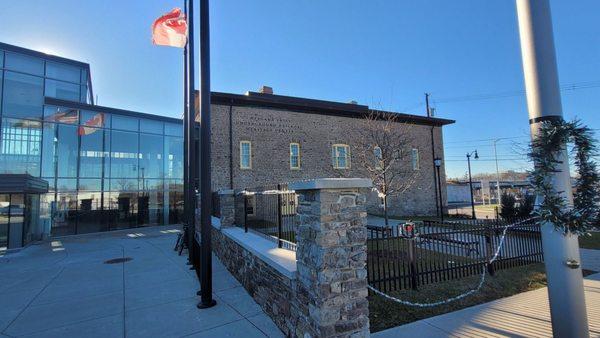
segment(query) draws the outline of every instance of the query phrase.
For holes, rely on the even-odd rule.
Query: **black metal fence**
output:
[[[287,184],[278,184],[278,185],[258,187],[259,188],[247,189],[241,193],[237,193],[235,198],[236,210],[236,224],[244,228],[246,232],[250,230],[266,236],[277,241],[278,247],[296,251],[296,231],[298,219],[297,212],[298,199],[297,194],[293,191],[289,191]]]
[[[465,222],[448,222],[426,221],[411,228],[401,226],[393,227],[368,226],[367,257],[368,282],[383,292],[410,288],[415,289],[422,285],[457,279],[481,273],[487,261],[494,255],[506,224],[518,224],[509,228],[497,260],[488,267],[488,273],[493,274],[496,270],[509,268],[543,261],[540,228],[533,220],[513,220],[509,223],[497,220],[480,220]]]

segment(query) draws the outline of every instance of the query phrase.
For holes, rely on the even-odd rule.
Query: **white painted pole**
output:
[[[549,0],[516,0],[523,66],[530,122],[530,129],[532,137],[536,136],[543,121],[553,119],[562,118],[562,111],[550,8]],[[571,268],[566,265],[566,260],[580,260],[577,236],[572,235],[564,236],[561,232],[554,230],[554,224],[543,224],[542,229],[542,240],[546,270],[553,331],[554,337],[569,338],[589,337],[588,325],[581,268]],[[557,172],[550,177],[557,192],[563,193],[571,207],[573,202],[567,153],[565,149],[561,156],[562,164],[557,165]]]

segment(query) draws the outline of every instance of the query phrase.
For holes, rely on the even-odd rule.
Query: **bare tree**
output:
[[[396,196],[403,193],[413,186],[422,172],[413,166],[418,164],[418,159],[412,159],[419,154],[413,154],[410,141],[412,138],[409,132],[411,125],[404,122],[400,122],[396,114],[377,111],[372,111],[364,119],[363,128],[357,128],[356,134],[355,157],[373,182],[373,188],[382,200],[385,221],[385,225],[389,226],[388,205],[389,197]]]

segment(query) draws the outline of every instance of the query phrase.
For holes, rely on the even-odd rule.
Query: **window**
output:
[[[290,143],[290,169],[300,169],[300,147],[299,143]]]
[[[171,178],[183,179],[183,139],[177,137],[165,136],[165,171],[166,177]]]
[[[78,143],[79,143],[78,134],[78,127],[73,125],[57,124],[57,147],[56,145],[57,173],[58,177],[77,177]]]
[[[45,96],[77,102],[81,101],[80,100],[80,86],[77,84],[54,80],[47,79],[45,85]]]
[[[346,169],[350,168],[350,150],[348,145],[342,144],[334,144],[332,147],[332,163],[334,169]]]
[[[38,119],[42,116],[43,96],[43,79],[35,76],[26,75],[7,71],[4,75],[3,106],[3,115],[24,118],[33,118]]]
[[[160,135],[140,134],[139,167],[139,178],[145,179],[152,178],[162,178],[164,174],[163,154],[164,150],[164,137]]]
[[[10,173],[19,174],[28,173],[39,178],[40,172],[40,159],[42,131],[40,122],[16,119],[3,119],[1,125],[0,148],[0,173]]]
[[[419,170],[419,154],[418,149],[414,149],[414,147],[411,151],[412,169],[415,170]]]
[[[174,136],[178,136],[182,137],[183,135],[183,125],[180,123],[172,123],[166,122],[164,127],[165,129],[165,134],[168,135]]]
[[[77,124],[79,120],[79,111],[75,109],[71,108],[52,106],[44,106],[44,122],[55,122],[69,124]]]
[[[8,69],[30,74],[42,76],[44,75],[44,61],[40,59],[33,57],[20,54],[10,53],[7,52],[5,57],[6,59],[5,68]]]
[[[141,132],[157,134],[163,134],[163,127],[164,123],[160,121],[153,120],[147,119],[140,119],[140,130]]]
[[[98,178],[102,177],[103,166],[106,155],[105,144],[107,144],[106,139],[111,135],[104,135],[106,130],[96,128],[87,127],[79,132],[81,138],[80,143],[80,169],[79,177],[89,177]],[[86,132],[80,132],[84,130]]]
[[[382,150],[379,146],[375,146],[373,150],[374,157],[375,161],[375,168],[377,169],[381,169],[383,168],[382,163],[383,159]]]
[[[48,61],[46,64],[46,77],[76,83],[80,83],[80,68],[74,66],[61,63],[52,62]]]
[[[240,168],[243,169],[251,169],[252,164],[251,161],[251,142],[249,141],[241,141],[240,144]]]
[[[118,115],[113,115],[112,118],[112,129],[116,129],[134,131],[138,132],[138,119],[133,117]]]
[[[111,156],[110,163],[111,173],[110,177],[114,179],[127,178],[138,178],[138,134],[136,133],[117,131],[113,130],[111,133]]]

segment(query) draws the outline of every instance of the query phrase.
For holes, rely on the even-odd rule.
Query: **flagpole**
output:
[[[187,188],[190,183],[188,165],[189,161],[188,146],[188,134],[189,130],[188,125],[188,118],[189,114],[188,103],[188,93],[189,89],[188,76],[188,42],[186,42],[183,55],[184,56],[183,85],[184,96],[183,107],[184,135],[185,140],[184,145],[183,173],[184,177],[184,187],[183,191],[184,195],[184,201],[183,222],[189,225],[188,220],[189,211],[188,210],[188,190]],[[193,264],[191,255],[191,251],[189,248],[190,241],[188,239],[188,260],[188,264]],[[184,12],[187,20],[188,15],[187,0],[184,0]],[[188,230],[187,235],[191,234]],[[187,238],[190,236],[184,236]]]
[[[200,272],[201,278],[201,301],[198,305],[199,308],[208,308],[213,306],[217,303],[212,297],[212,271],[211,222],[212,198],[211,175],[211,115],[210,98],[211,94],[210,85],[210,44],[209,21],[209,0],[200,0],[200,107],[201,117],[200,121],[201,135],[201,140],[200,145],[201,151],[200,172],[201,180],[200,184],[201,212],[200,222],[201,254]]]
[[[195,217],[197,205],[196,201],[197,181],[198,176],[197,167],[197,135],[195,123],[195,97],[194,93],[195,89],[194,70],[194,19],[193,0],[187,0],[188,22],[188,36],[187,49],[188,53],[187,64],[188,91],[187,96],[188,110],[187,108],[188,115],[186,119],[187,131],[185,143],[187,143],[187,152],[188,158],[186,164],[188,168],[188,183],[185,187],[187,193],[187,197],[184,204],[187,208],[186,220],[188,227],[188,249],[189,257],[197,274],[199,269],[194,237],[195,235],[196,217]]]

